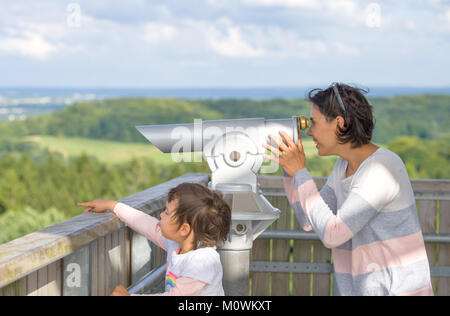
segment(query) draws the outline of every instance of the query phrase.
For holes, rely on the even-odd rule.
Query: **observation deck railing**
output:
[[[123,224],[112,213],[102,214],[86,213],[1,245],[0,246],[0,296],[17,295],[59,296],[76,295],[108,295],[116,285],[120,284],[139,292],[149,292],[158,290],[158,283],[164,276],[165,252]],[[254,242],[250,267],[250,295],[338,295],[334,286],[331,251],[323,246],[314,233],[300,231],[284,192],[282,176],[259,176],[259,183],[264,194],[273,205],[282,211],[279,219]],[[420,222],[424,236],[433,279],[435,295],[450,295],[450,180],[412,180]],[[122,199],[124,203],[157,217],[164,209],[168,191],[180,183],[189,182],[207,185],[210,175],[190,173]],[[314,178],[320,188],[325,182],[325,178]],[[145,278],[151,282],[141,282]]]

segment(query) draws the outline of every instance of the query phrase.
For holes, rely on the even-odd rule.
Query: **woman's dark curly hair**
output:
[[[325,90],[319,89],[314,89],[308,92],[308,100],[312,102],[326,118],[329,122],[338,116],[344,117],[344,124],[343,128],[338,127],[336,133],[338,139],[341,144],[350,143],[354,149],[370,142],[372,138],[372,134],[375,124],[372,107],[368,102],[364,95],[369,91],[339,83],[335,83]],[[342,101],[345,111],[342,108],[339,101],[339,96],[334,92],[336,87]]]

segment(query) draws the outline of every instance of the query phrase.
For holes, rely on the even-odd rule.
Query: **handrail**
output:
[[[107,234],[116,230],[123,225],[115,215],[111,214],[85,213],[59,223],[1,245],[0,246],[0,288],[5,286],[21,278],[72,253],[76,250]],[[163,207],[166,196],[170,189],[183,182],[207,183],[209,174],[189,173],[120,200],[120,201],[140,210],[145,211]]]

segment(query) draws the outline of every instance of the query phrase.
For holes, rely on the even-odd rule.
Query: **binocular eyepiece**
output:
[[[300,117],[296,117],[297,123],[297,127],[298,131],[307,129],[309,126],[309,121],[307,117],[303,116],[298,116]]]

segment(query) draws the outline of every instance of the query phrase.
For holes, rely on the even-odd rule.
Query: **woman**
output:
[[[312,136],[320,156],[336,155],[340,157],[337,161],[332,172],[320,193],[306,167],[306,160],[300,137],[298,147],[286,133],[279,132],[285,142],[272,135],[271,138],[278,144],[278,148],[265,145],[275,156],[264,157],[279,163],[283,168],[287,196],[299,222],[304,230],[314,229],[326,247],[332,248],[334,270],[338,288],[341,295],[433,295],[429,266],[420,225],[418,219],[413,191],[403,162],[395,153],[375,145],[371,141],[374,124],[372,108],[362,93],[360,89],[342,84],[334,84],[325,90],[317,89],[310,91],[308,97],[312,104],[310,117],[311,125],[306,135]]]

